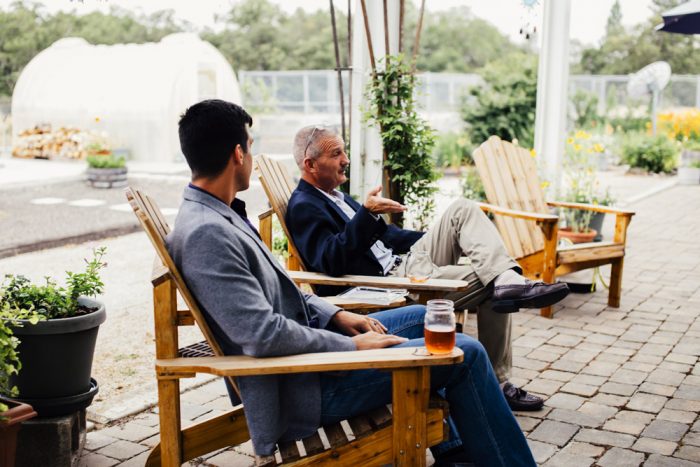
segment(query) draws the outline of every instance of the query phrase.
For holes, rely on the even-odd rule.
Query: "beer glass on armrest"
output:
[[[451,352],[455,345],[456,337],[456,333],[454,309],[454,303],[450,300],[429,300],[427,304],[424,329],[425,343],[427,350],[430,354],[446,354]]]
[[[406,257],[406,275],[412,283],[423,283],[433,276],[436,268],[429,254],[424,251],[415,251],[411,250]]]

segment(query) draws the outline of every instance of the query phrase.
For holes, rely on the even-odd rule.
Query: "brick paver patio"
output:
[[[511,381],[547,398],[546,407],[538,412],[520,413],[517,418],[526,433],[537,463],[547,466],[700,466],[700,362],[700,234],[700,189],[696,187],[675,187],[631,206],[638,212],[630,227],[621,308],[613,309],[606,307],[607,289],[591,294],[570,295],[558,309],[553,320],[542,318],[533,310],[514,315],[514,368]],[[149,450],[158,440],[157,410],[151,410],[89,434],[81,466],[143,465]],[[215,381],[183,395],[183,424],[221,413],[230,407],[222,382]],[[253,466],[250,444],[211,454],[192,463],[196,465]]]

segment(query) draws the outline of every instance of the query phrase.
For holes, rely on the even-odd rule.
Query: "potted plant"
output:
[[[602,232],[602,228],[605,217],[605,213],[601,212],[594,212],[589,223],[589,227],[597,232],[597,234],[593,239],[594,242],[599,242],[603,240]],[[609,187],[602,194],[598,193],[594,194],[591,200],[590,204],[605,206],[611,206],[615,203],[615,199],[610,193]]]
[[[688,140],[683,145],[683,151],[681,157],[681,163],[678,169],[678,178],[680,184],[689,185],[695,185],[700,184],[700,140]]]
[[[106,146],[100,143],[93,143],[87,147],[88,153],[87,160],[88,168],[86,172],[87,180],[90,185],[95,188],[110,188],[127,186],[127,170],[125,157],[116,155]]]
[[[564,169],[564,176],[566,191],[563,197],[565,201],[578,203],[593,204],[595,191],[598,183],[596,173],[598,164],[597,160],[604,152],[604,146],[592,140],[592,135],[580,129],[567,139],[565,148]],[[598,232],[590,226],[594,212],[589,210],[569,209],[562,209],[562,215],[565,225],[559,229],[559,237],[568,239],[574,243],[581,243],[593,241]]]
[[[9,384],[9,376],[18,373],[21,368],[21,364],[17,350],[19,342],[13,334],[13,326],[21,326],[20,320],[26,320],[32,323],[37,323],[41,316],[32,311],[20,309],[11,309],[10,304],[5,303],[0,308],[0,392],[10,395],[16,395],[17,389]],[[22,422],[38,415],[30,405],[18,402],[8,398],[0,397],[0,465],[7,466],[14,466],[18,431]]]
[[[50,278],[46,278],[46,283],[41,285],[32,284],[27,278],[19,275],[7,275],[0,289],[0,306],[10,314],[3,321],[11,331],[22,366],[22,372],[8,372],[8,387],[16,387],[17,400],[31,404],[40,416],[55,416],[69,414],[87,407],[98,390],[97,383],[90,377],[95,344],[99,326],[106,318],[104,305],[90,298],[102,293],[103,285],[98,272],[106,265],[102,260],[106,249],[100,248],[95,250],[92,260],[86,260],[86,270],[80,273],[66,272],[66,287],[60,286]],[[13,391],[0,388],[5,395],[12,395]],[[28,310],[32,314],[27,317],[22,310]]]

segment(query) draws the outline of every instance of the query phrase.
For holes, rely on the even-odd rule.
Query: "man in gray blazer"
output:
[[[207,100],[194,105],[187,110],[178,124],[182,150],[192,171],[192,181],[186,189],[174,229],[166,240],[168,248],[225,354],[264,357],[314,352],[362,350],[395,346],[422,346],[424,308],[418,305],[377,313],[369,317],[349,313],[315,296],[302,293],[266,248],[245,213],[245,204],[235,196],[248,188],[252,168],[251,139],[248,130],[253,120],[240,106],[219,100]],[[255,452],[260,455],[272,454],[279,440],[297,439],[311,435],[321,425],[344,419],[391,402],[391,377],[385,372],[362,370],[339,375],[325,373],[240,377],[238,381]],[[503,397],[483,347],[473,339],[460,334],[456,343],[465,353],[464,363],[431,369],[431,384],[435,390],[442,390],[450,403],[451,417],[459,433],[439,450],[438,465],[455,465],[452,461],[470,459],[481,465],[535,465],[525,439]]]

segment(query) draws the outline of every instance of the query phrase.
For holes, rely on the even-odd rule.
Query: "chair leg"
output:
[[[612,261],[612,263],[608,302],[608,306],[615,308],[619,308],[621,295],[622,281],[622,274],[624,258],[620,258]]]
[[[180,415],[180,401],[179,380],[174,379],[170,380],[158,380],[158,386],[160,433],[161,461],[161,466],[180,466],[182,463],[182,441]]]
[[[430,367],[425,367],[394,370],[392,374],[392,391],[393,413],[392,433],[393,441],[393,465],[397,467],[424,467],[426,463],[427,433],[427,415],[430,386]]]

